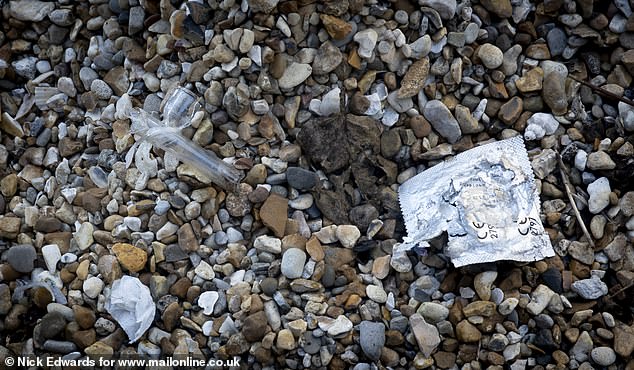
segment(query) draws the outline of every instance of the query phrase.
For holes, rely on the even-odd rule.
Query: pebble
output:
[[[478,56],[481,60],[484,66],[489,69],[495,69],[501,66],[503,62],[504,57],[502,51],[497,47],[488,43],[484,43],[478,50]]]
[[[461,136],[460,126],[449,110],[441,101],[435,100],[430,100],[425,106],[423,112],[424,116],[438,133],[445,138],[452,144],[456,142]]]
[[[590,196],[588,203],[589,211],[594,214],[597,214],[607,207],[610,203],[610,194],[611,190],[609,181],[606,177],[602,177],[589,184],[587,189]]]
[[[104,286],[104,282],[100,279],[96,277],[91,277],[84,281],[83,286],[83,290],[86,295],[91,298],[96,298],[101,292]]]
[[[527,124],[526,130],[524,135],[525,139],[530,141],[534,140],[538,140],[542,139],[546,135],[553,135],[559,126],[559,123],[555,119],[552,114],[544,113],[535,113],[528,119]]]
[[[360,341],[359,342],[363,351],[371,360],[376,361],[380,358],[382,349],[384,348],[386,338],[385,335],[385,327],[383,323],[377,322],[364,321],[359,324]]]
[[[377,44],[378,36],[377,32],[371,28],[365,29],[367,30],[360,31],[355,34],[353,38],[359,45],[357,52],[360,57],[367,59],[369,59],[373,56],[376,45]]]
[[[441,341],[438,330],[435,326],[428,324],[420,314],[416,313],[409,317],[409,321],[412,332],[420,349],[424,356],[429,357],[438,346]]]
[[[358,239],[360,238],[361,234],[359,230],[356,226],[352,225],[341,225],[336,228],[336,232],[335,232],[337,240],[341,243],[344,248],[350,248],[354,247]]]
[[[582,298],[592,300],[597,299],[607,294],[608,294],[608,288],[606,284],[597,277],[591,277],[593,278],[579,280],[572,283],[571,288],[575,293],[579,294]]]
[[[286,277],[291,279],[301,278],[306,260],[306,253],[298,248],[290,248],[282,255],[281,270],[282,274]]]
[[[304,81],[311,75],[312,71],[312,67],[308,64],[297,63],[293,62],[285,69],[283,74],[278,81],[280,88],[285,89],[290,89],[295,87],[300,84]]]
[[[210,315],[214,312],[214,308],[219,298],[219,293],[214,291],[206,291],[201,294],[198,298],[198,305],[202,308],[205,315]]]
[[[10,247],[7,253],[7,261],[12,268],[18,272],[25,273],[30,273],[34,268],[34,262],[37,256],[36,252],[34,247],[30,245],[17,245]]]
[[[421,314],[427,323],[436,324],[441,321],[445,320],[449,314],[449,309],[441,304],[433,302],[422,302],[417,311],[417,312]]]
[[[613,364],[616,360],[616,355],[613,349],[609,347],[598,347],[591,350],[591,357],[594,362],[598,365],[603,366],[609,366]]]

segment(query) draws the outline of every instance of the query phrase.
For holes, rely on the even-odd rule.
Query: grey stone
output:
[[[459,140],[462,134],[459,124],[447,107],[439,100],[430,100],[425,106],[423,112],[424,116],[438,133],[445,138],[452,144]]]
[[[52,2],[48,2],[33,0],[20,0],[16,1],[10,1],[9,6],[9,12],[10,16],[22,21],[35,22],[41,21],[50,13],[55,9],[55,4]]]
[[[311,171],[304,169],[300,167],[289,167],[286,172],[286,178],[289,185],[294,188],[300,190],[308,190],[312,189],[316,185],[319,178],[317,174]]]
[[[15,270],[22,273],[28,273],[32,271],[34,267],[34,261],[37,257],[35,248],[30,245],[16,245],[11,247],[7,253],[7,261],[11,266]]]
[[[600,298],[608,293],[608,288],[606,284],[597,277],[591,277],[593,278],[579,280],[572,283],[571,288],[575,293],[579,294],[582,298],[590,300],[594,300]]]
[[[442,19],[451,19],[455,14],[457,5],[456,0],[419,0],[419,4],[423,6],[431,7],[438,12]]]
[[[377,322],[364,321],[359,324],[360,334],[360,344],[363,351],[370,359],[377,361],[380,357],[382,348],[385,344],[385,327],[383,323]]]
[[[295,279],[301,277],[304,267],[306,260],[306,253],[300,249],[296,248],[289,248],[283,255],[281,265],[281,273],[285,276],[290,279]]]

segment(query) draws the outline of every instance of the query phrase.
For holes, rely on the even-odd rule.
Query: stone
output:
[[[185,252],[191,252],[195,251],[199,248],[199,244],[198,239],[194,233],[191,224],[187,223],[182,225],[179,229],[177,233],[178,239],[178,244],[181,250]]]
[[[482,0],[480,3],[489,11],[493,13],[499,17],[503,19],[512,17],[513,12],[513,8],[511,4],[510,0]]]
[[[531,295],[531,300],[526,307],[526,309],[530,314],[535,315],[539,315],[549,304],[553,295],[556,295],[551,289],[544,285],[540,284],[535,289]]]
[[[420,350],[426,358],[431,356],[431,355],[441,342],[441,339],[438,330],[435,326],[428,324],[420,314],[416,313],[409,317],[409,321],[412,333],[415,338]]]
[[[348,35],[352,32],[352,27],[349,23],[334,16],[327,14],[320,14],[320,18],[322,21],[326,30],[331,37],[336,40],[343,40]]]
[[[215,291],[207,291],[202,293],[198,298],[198,306],[202,307],[204,315],[212,315],[214,311],[215,306],[219,298],[219,293]]]
[[[592,214],[597,214],[607,207],[610,203],[610,196],[611,190],[609,181],[606,177],[602,177],[589,184],[587,189],[589,196],[588,205],[588,209]]]
[[[524,134],[524,138],[529,141],[542,139],[546,135],[553,135],[559,126],[559,124],[552,114],[546,113],[534,113],[527,121],[527,126]]]
[[[18,234],[20,230],[21,223],[21,219],[17,217],[13,217],[1,216],[0,219],[0,237],[8,239],[14,239]],[[1,196],[0,199],[4,199]]]
[[[501,66],[503,62],[504,57],[502,51],[496,46],[488,43],[484,43],[478,50],[478,56],[482,62],[485,67],[489,69],[495,69]]]
[[[327,331],[328,335],[334,337],[351,331],[353,327],[353,323],[344,315],[340,315],[328,326]]]
[[[568,106],[568,104],[565,86],[565,82],[568,75],[568,70],[564,64],[547,60],[542,62],[541,66],[544,72],[542,96],[544,101],[551,109],[554,115],[562,115],[566,113]]]
[[[109,99],[112,95],[113,91],[108,84],[104,80],[96,79],[92,81],[90,89],[96,98],[100,99],[105,100]]]
[[[614,349],[616,353],[625,358],[629,358],[634,351],[634,327],[622,324],[618,324],[613,330],[614,336]]]
[[[543,85],[544,73],[542,68],[537,67],[532,69],[525,73],[525,75],[514,81],[517,88],[520,92],[525,94],[542,90]],[[515,61],[515,68],[517,68],[517,61]]]
[[[611,170],[615,168],[616,164],[611,158],[609,154],[601,150],[596,152],[590,153],[587,157],[586,165],[588,169],[593,170]]]
[[[597,364],[601,366],[609,366],[613,364],[616,360],[616,353],[612,348],[608,347],[598,347],[591,350],[591,357],[593,361]]]
[[[343,55],[339,49],[329,41],[324,42],[318,50],[312,65],[313,74],[318,75],[322,75],[327,74],[331,72],[340,65],[343,60]]]
[[[145,251],[130,244],[124,243],[117,243],[112,246],[113,253],[114,252],[121,266],[127,270],[131,272],[137,272],[143,269],[147,261],[147,254]]]
[[[509,315],[515,308],[518,305],[519,301],[517,298],[511,297],[506,299],[498,306],[498,312],[503,315]]]
[[[456,336],[459,341],[465,343],[476,343],[480,341],[482,335],[478,329],[472,324],[468,320],[463,320],[456,325]]]
[[[58,245],[54,244],[50,244],[42,247],[41,252],[42,250],[42,255],[44,259],[49,272],[54,273],[57,268],[57,264],[62,258],[60,249],[59,249]]]
[[[282,238],[285,234],[286,223],[288,216],[288,200],[276,194],[270,194],[260,209],[260,216],[264,225],[268,227],[278,237]]]
[[[593,347],[593,343],[592,339],[587,331],[583,331],[579,336],[577,340],[574,345],[570,351],[570,356],[580,362],[586,361],[590,352]]]
[[[352,225],[339,225],[336,230],[336,236],[340,243],[346,248],[353,248],[359,238],[360,238],[361,234],[359,230],[356,226]]]
[[[606,284],[597,277],[593,276],[592,278],[579,280],[572,283],[571,289],[580,296],[585,299],[592,300],[598,299],[604,295],[608,294],[608,288]]]
[[[491,289],[493,283],[497,277],[498,273],[495,271],[485,271],[475,276],[474,281],[474,288],[481,300],[488,301],[491,297]]]
[[[283,350],[291,351],[296,348],[296,343],[292,331],[288,329],[281,329],[277,334],[277,339],[276,343],[277,347]]]
[[[271,253],[277,254],[281,253],[281,247],[282,243],[280,239],[275,238],[263,235],[256,238],[253,245],[256,249]]]
[[[290,248],[283,254],[280,268],[283,275],[289,279],[293,279],[300,278],[302,275],[306,261],[306,253],[298,248]]]
[[[503,122],[508,125],[513,125],[517,120],[520,116],[523,110],[523,102],[521,98],[517,97],[513,97],[507,102],[502,105],[498,113],[498,118]]]
[[[276,7],[279,2],[279,0],[248,0],[248,4],[250,9],[254,12],[271,13]]]
[[[359,47],[357,51],[358,55],[362,58],[369,59],[373,56],[376,45],[377,44],[378,36],[377,32],[373,28],[369,28],[358,32],[354,35],[353,40],[359,44]]]
[[[30,273],[34,268],[34,261],[37,257],[37,255],[34,247],[30,245],[15,245],[10,247],[7,253],[7,261],[12,268],[18,272],[25,273]]]
[[[281,76],[278,81],[279,87],[283,89],[290,89],[295,87],[300,84],[304,81],[310,76],[312,72],[312,68],[309,64],[299,63],[293,62],[286,68]]]
[[[379,286],[375,285],[368,285],[366,288],[366,295],[372,300],[378,303],[385,303],[387,300],[387,294],[383,288]]]
[[[246,317],[243,321],[241,331],[245,339],[250,342],[255,342],[261,340],[266,334],[266,330],[268,323],[265,312],[264,311],[260,311]]]
[[[362,321],[359,325],[359,332],[360,330],[359,342],[362,350],[371,360],[377,361],[381,355],[381,351],[385,344],[385,324],[378,322]]]
[[[83,290],[86,295],[91,298],[96,298],[101,292],[104,286],[104,282],[97,277],[91,277],[84,281],[83,286]]]
[[[450,19],[455,16],[457,4],[456,0],[419,0],[420,5],[429,7],[437,11],[442,19],[446,20]]]
[[[452,144],[458,141],[462,135],[459,124],[450,111],[440,100],[430,100],[425,106],[423,112],[424,116],[438,133],[445,138]]]
[[[286,179],[289,185],[294,188],[300,190],[309,190],[315,187],[319,179],[318,175],[312,171],[306,170],[300,167],[289,167],[286,172]]]
[[[17,1],[9,1],[9,13],[10,17],[23,21],[32,22],[40,22],[55,9],[55,4],[51,2],[47,2],[34,0],[21,0]]]
[[[441,304],[433,302],[423,302],[416,311],[422,315],[426,322],[432,324],[436,324],[441,321],[445,320],[449,314],[449,309]]]
[[[407,71],[401,82],[401,86],[398,91],[397,96],[402,99],[412,97],[418,94],[419,91],[424,87],[429,71],[430,66],[428,57],[424,57],[411,65]]]
[[[91,223],[87,222],[83,222],[73,237],[76,242],[78,246],[81,250],[85,250],[92,245],[94,241],[93,237],[94,227]]]
[[[88,329],[92,328],[96,320],[96,316],[95,311],[87,307],[77,305],[73,305],[72,310],[75,321],[77,322],[82,329]]]

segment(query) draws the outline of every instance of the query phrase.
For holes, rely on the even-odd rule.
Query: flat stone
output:
[[[439,134],[448,140],[452,144],[456,142],[460,139],[462,134],[458,123],[449,110],[440,100],[432,100],[427,102],[424,108],[423,113],[425,117]]]
[[[428,57],[424,57],[411,65],[402,80],[400,89],[398,91],[397,96],[402,99],[412,97],[418,94],[418,93],[424,86],[429,73],[430,65]]]
[[[412,332],[420,349],[424,356],[429,357],[438,346],[440,344],[441,340],[438,330],[435,326],[428,324],[420,314],[417,313],[410,316],[409,321]]]
[[[501,66],[503,62],[503,54],[501,50],[497,46],[487,43],[480,46],[478,50],[478,56],[482,62],[484,66],[490,69],[495,69]]]
[[[364,353],[372,360],[377,361],[381,355],[381,351],[385,344],[385,324],[378,322],[363,321],[359,326],[360,333],[359,342]]]
[[[426,322],[431,324],[435,324],[446,319],[449,314],[449,309],[441,304],[433,302],[423,302],[416,311],[422,315]]]
[[[260,216],[264,225],[271,229],[276,236],[281,238],[285,235],[285,231],[288,214],[288,200],[276,194],[270,194],[260,209]]]
[[[304,269],[304,265],[306,262],[306,253],[298,248],[290,248],[283,254],[280,268],[283,275],[289,279],[293,279],[301,277]]]
[[[297,63],[294,62],[287,66],[282,75],[278,81],[279,87],[283,89],[290,89],[295,87],[300,84],[304,81],[310,76],[312,72],[312,68],[309,64]]]
[[[121,266],[131,272],[137,272],[143,269],[147,261],[147,254],[145,251],[130,244],[124,243],[115,243],[112,248]]]
[[[55,4],[51,2],[47,2],[34,0],[21,0],[17,1],[9,1],[9,15],[13,18],[23,21],[32,22],[37,22],[41,21],[50,13],[55,9]]]
[[[456,0],[423,0],[418,2],[423,6],[427,6],[437,11],[441,18],[446,20],[450,19],[455,15],[456,11],[457,4]]]
[[[600,212],[610,204],[610,199],[609,201],[611,190],[609,181],[606,177],[602,177],[589,184],[587,189],[590,196],[588,203],[588,207],[590,212],[594,214],[598,214]]]
[[[34,261],[37,257],[37,255],[34,247],[30,245],[15,245],[10,247],[7,253],[7,261],[12,268],[17,271],[23,273],[30,273],[34,268]]]
[[[461,342],[468,343],[475,343],[479,342],[482,334],[480,332],[476,327],[467,320],[463,320],[456,325],[456,335],[457,339]]]

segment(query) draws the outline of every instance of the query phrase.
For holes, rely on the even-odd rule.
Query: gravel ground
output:
[[[0,360],[15,355],[52,354],[73,360],[88,355],[129,354],[225,359],[240,358],[242,368],[421,369],[633,369],[634,221],[633,142],[634,2],[626,0],[391,0],[287,0],[116,0],[62,1],[0,0]],[[435,240],[427,253],[410,252],[406,262],[391,255],[406,234],[397,198],[399,184],[452,156],[476,146],[518,135],[524,136],[541,195],[542,220],[557,256],[533,263],[499,262],[455,268],[443,252],[444,239]],[[202,110],[182,134],[245,174],[240,184],[228,190],[210,183],[201,168],[185,164],[131,132],[126,108],[137,107],[156,112],[169,88],[184,86],[201,99]],[[123,282],[132,284],[122,302],[144,301],[147,320],[131,329],[112,308],[114,293]]]

